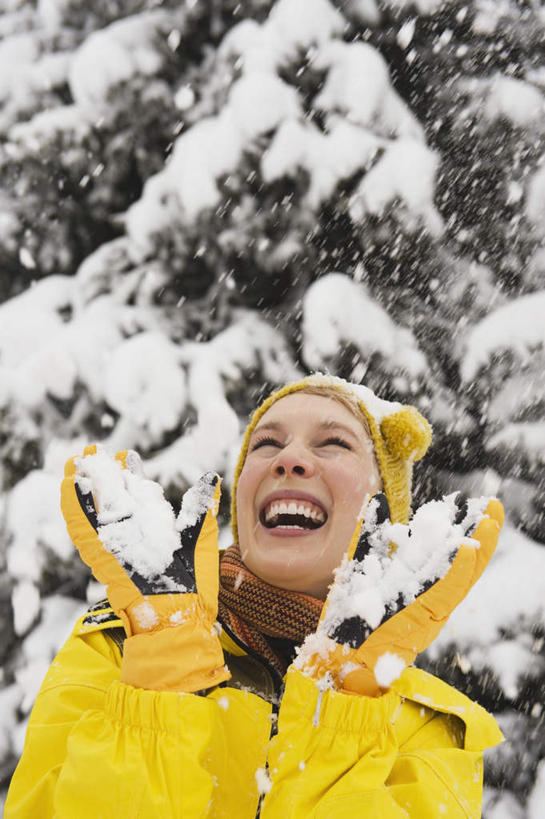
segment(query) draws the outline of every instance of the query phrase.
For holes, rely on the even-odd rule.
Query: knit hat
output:
[[[234,540],[238,543],[237,513],[236,500],[238,481],[246,459],[250,438],[257,424],[266,411],[281,398],[309,387],[322,387],[348,395],[355,399],[368,424],[385,493],[390,507],[391,521],[407,524],[410,514],[413,463],[421,459],[428,449],[432,438],[431,426],[415,407],[381,399],[365,386],[351,383],[337,377],[316,373],[299,381],[291,383],[274,392],[254,411],[245,433],[234,476],[231,511],[231,523]]]

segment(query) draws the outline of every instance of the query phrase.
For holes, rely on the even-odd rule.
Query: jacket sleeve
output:
[[[444,709],[461,713],[441,713],[428,706],[410,700],[393,689],[381,697],[373,698],[328,691],[320,692],[314,682],[297,671],[289,671],[279,719],[278,733],[273,741],[269,756],[270,790],[264,801],[262,819],[310,819],[342,819],[355,816],[379,816],[388,819],[436,819],[444,815],[450,819],[476,819],[481,816],[482,776],[482,750],[501,741],[501,735],[491,716],[445,684],[415,669],[409,669],[412,687],[435,690],[452,692],[456,705],[447,700]],[[480,733],[462,720],[462,708],[468,720],[480,721]]]
[[[42,685],[29,721],[24,750],[10,787],[5,807],[5,819],[89,819],[172,818],[254,816],[259,796],[254,774],[257,766],[265,764],[265,751],[270,729],[269,705],[254,695],[229,688],[217,688],[208,696],[139,690],[119,682],[120,653],[114,644],[100,632],[72,635],[56,657]]]

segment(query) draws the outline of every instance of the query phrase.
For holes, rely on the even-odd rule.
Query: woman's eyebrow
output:
[[[271,421],[258,426],[254,429],[252,435],[259,432],[264,431],[279,431],[282,427],[281,423]]]
[[[354,430],[347,426],[339,422],[332,420],[325,420],[319,424],[319,428],[330,431],[333,430],[340,430],[349,435],[358,441],[358,437]]]

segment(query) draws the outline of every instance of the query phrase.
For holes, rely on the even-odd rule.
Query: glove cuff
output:
[[[381,696],[389,690],[388,688],[381,688],[377,683],[374,672],[368,668],[363,666],[348,673],[341,682],[337,684],[337,689],[342,693],[372,697],[377,697]]]
[[[186,692],[190,693],[213,687],[230,678],[230,674],[225,664],[221,644],[212,626],[205,622],[193,622],[174,627],[161,629],[154,632],[136,634],[125,641],[124,654],[121,669],[121,681],[134,687],[162,691]]]

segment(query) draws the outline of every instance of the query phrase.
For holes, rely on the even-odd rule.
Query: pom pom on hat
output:
[[[432,433],[431,427],[427,420],[412,406],[405,406],[400,410],[384,417],[380,426],[381,433],[390,452],[403,460],[418,461],[425,455],[431,443]]]

